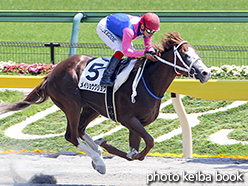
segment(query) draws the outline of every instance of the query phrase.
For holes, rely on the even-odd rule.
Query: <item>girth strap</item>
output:
[[[108,118],[116,122],[117,122],[117,119],[115,105],[115,94],[113,90],[113,87],[106,87],[105,100],[106,110]]]

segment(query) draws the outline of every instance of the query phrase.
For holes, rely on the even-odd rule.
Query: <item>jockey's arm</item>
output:
[[[131,46],[132,41],[134,36],[134,31],[130,28],[126,28],[124,29],[123,30],[122,47],[122,49],[124,56],[131,57],[137,57],[144,56],[145,52],[146,51],[137,51],[132,49]]]
[[[148,37],[143,37],[144,43],[145,51],[152,52],[156,53],[155,52],[155,51],[152,45],[152,37],[146,38]]]

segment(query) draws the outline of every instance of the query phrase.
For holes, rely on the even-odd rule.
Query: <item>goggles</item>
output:
[[[150,29],[145,27],[146,32],[149,34],[154,34],[156,31]]]
[[[146,27],[145,20],[144,18],[144,22],[143,20],[144,24],[144,26],[147,33],[149,34],[153,34],[157,31],[153,30],[152,30]]]

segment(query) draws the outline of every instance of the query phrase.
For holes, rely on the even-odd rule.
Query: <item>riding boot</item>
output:
[[[114,56],[112,56],[107,67],[106,68],[103,74],[103,76],[100,82],[101,87],[102,86],[107,86],[105,87],[112,86],[114,85],[114,81],[111,78],[116,68],[120,61],[120,59],[119,59]]]

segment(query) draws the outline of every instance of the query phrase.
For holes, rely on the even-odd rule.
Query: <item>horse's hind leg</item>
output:
[[[80,116],[80,120],[78,128],[79,132],[82,136],[81,137],[94,151],[98,152],[99,155],[102,155],[102,150],[99,145],[97,145],[94,141],[85,131],[85,129],[89,123],[93,120],[98,116],[99,116],[99,113],[98,113],[94,110],[88,107],[84,107],[82,112]]]
[[[65,136],[66,140],[70,142],[84,152],[89,156],[90,156],[95,166],[93,167],[100,173],[105,175],[106,169],[105,165],[102,159],[97,152],[96,152],[90,147],[83,143],[80,139],[81,134],[79,134],[78,126],[79,126],[81,107],[76,103],[77,102],[72,100],[65,102],[58,101],[52,97],[51,97],[53,101],[65,114],[67,118],[67,128]]]
[[[70,126],[70,130],[72,134],[73,135],[70,135],[74,145],[81,149],[83,151],[89,156],[90,156],[93,162],[94,166],[94,168],[100,173],[105,175],[106,169],[105,165],[102,159],[97,152],[95,152],[92,148],[88,146],[80,140],[80,138],[81,134],[79,134],[78,127],[80,120],[80,114],[81,108],[77,110],[79,112],[75,112],[75,106],[73,110],[70,114],[67,114],[67,118],[69,122]],[[75,140],[77,140],[77,143],[75,143]],[[79,114],[76,114],[77,113]]]
[[[100,146],[94,142],[94,141],[85,131],[82,137],[83,140],[95,151],[101,156],[102,154],[102,150]]]

